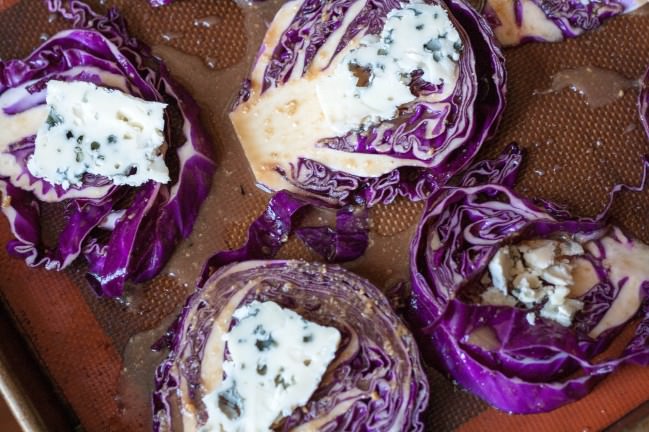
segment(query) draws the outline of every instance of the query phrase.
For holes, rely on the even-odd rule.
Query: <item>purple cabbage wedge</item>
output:
[[[165,66],[152,57],[149,48],[128,35],[124,21],[116,10],[111,9],[106,16],[97,15],[84,2],[70,1],[65,8],[60,0],[47,2],[49,10],[74,23],[75,28],[55,34],[25,59],[0,62],[0,123],[8,125],[0,135],[0,191],[3,197],[2,209],[16,238],[7,245],[12,256],[24,259],[29,266],[61,271],[82,254],[89,264],[88,280],[100,295],[121,296],[126,281],[143,282],[157,275],[170,257],[179,241],[190,234],[201,204],[209,192],[215,167],[209,138],[199,121],[198,107],[190,95],[171,78]],[[116,186],[105,178],[85,175],[82,185],[64,189],[31,175],[27,168],[27,161],[33,152],[38,116],[45,104],[46,84],[51,79],[67,81],[82,80],[119,89],[142,99],[167,103],[165,140],[168,147],[165,158],[172,179],[167,185],[150,181],[138,187]],[[41,207],[48,203],[59,203],[65,206],[64,226],[55,245],[46,245],[42,237],[41,226],[52,221],[42,221]]]
[[[640,121],[643,126],[646,133],[647,138],[649,139],[649,67],[645,73],[644,77],[641,81],[641,88],[639,96],[638,104],[640,115]]]
[[[170,425],[183,425],[175,430],[195,431],[207,421],[207,407],[203,404],[204,389],[213,388],[212,377],[219,382],[223,374],[223,364],[230,354],[221,336],[233,326],[233,311],[254,301],[264,302],[271,301],[296,312],[308,321],[335,328],[341,333],[341,342],[319,385],[306,404],[276,422],[272,430],[286,431],[301,427],[309,430],[338,431],[423,431],[423,425],[419,418],[428,401],[428,383],[420,362],[414,338],[393,311],[384,295],[367,281],[339,267],[308,263],[301,261],[249,261],[224,267],[212,275],[202,288],[190,297],[173,329],[170,354],[156,371],[156,389],[153,395],[154,431],[170,431]]]
[[[484,0],[483,14],[492,27],[500,43],[505,46],[514,46],[529,42],[556,42],[569,38],[574,38],[587,31],[597,28],[607,20],[615,16],[631,12],[647,4],[647,0]]]
[[[511,413],[535,413],[549,411],[585,396],[597,382],[625,363],[645,365],[649,363],[649,314],[647,298],[649,294],[649,247],[604,221],[604,212],[596,218],[576,218],[564,208],[548,201],[526,199],[512,190],[522,159],[522,153],[515,145],[497,159],[480,162],[467,170],[458,187],[446,187],[431,197],[411,245],[411,271],[413,290],[408,315],[423,352],[439,369],[495,407]],[[556,316],[543,314],[553,308],[555,297],[548,297],[546,303],[524,305],[521,301],[523,288],[519,280],[510,293],[519,295],[518,300],[510,295],[499,294],[501,302],[486,301],[485,283],[495,283],[499,270],[497,254],[516,244],[547,243],[549,239],[568,241],[573,249],[554,268],[573,266],[571,292],[566,302],[577,306],[572,322],[557,323]],[[632,337],[621,352],[608,352],[604,360],[596,361],[594,357],[604,352],[627,325],[635,319],[640,321]],[[516,264],[521,266],[533,257],[526,255]],[[527,287],[527,293],[535,293]]]
[[[259,184],[269,190],[287,190],[318,196],[337,203],[370,205],[392,202],[398,195],[413,200],[423,199],[470,163],[486,139],[491,136],[498,124],[505,104],[505,71],[503,58],[489,26],[479,14],[463,0],[402,2],[395,0],[365,2],[361,0],[294,0],[284,3],[267,32],[249,77],[244,83],[230,117]],[[359,50],[368,46],[385,46],[392,43],[388,23],[401,33],[401,42],[420,30],[434,38],[421,45],[410,44],[409,49],[417,51],[414,56],[399,52],[395,59],[425,58],[428,52],[438,62],[452,60],[456,73],[452,79],[426,81],[425,60],[420,65],[404,67],[396,86],[404,85],[408,101],[397,105],[390,114],[378,114],[373,105],[364,117],[354,109],[364,112],[369,107],[354,101],[354,97],[340,98],[336,91],[367,93],[381,71],[389,69],[388,63],[361,66]],[[420,24],[398,28],[394,16],[421,7],[441,8]],[[458,35],[453,55],[441,55],[447,34]],[[377,62],[390,56],[387,49],[379,48],[368,57]],[[433,23],[441,17],[448,21],[438,35]],[[342,87],[336,83],[351,72],[358,77],[347,79]],[[389,93],[395,86],[386,85],[378,88]],[[378,102],[395,100],[390,93]]]

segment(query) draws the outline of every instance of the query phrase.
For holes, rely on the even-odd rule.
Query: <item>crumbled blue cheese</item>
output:
[[[507,293],[507,283],[511,277],[512,269],[513,271],[512,264],[513,262],[510,256],[509,248],[501,248],[496,253],[490,262],[488,266],[493,286],[505,294]]]
[[[208,422],[199,430],[222,432],[253,432],[268,431],[275,421],[290,414],[295,408],[305,405],[318,386],[330,362],[334,359],[341,336],[336,328],[322,326],[306,320],[293,311],[283,308],[273,302],[261,302],[255,301],[236,310],[233,315],[237,322],[223,338],[230,356],[223,364],[225,378],[217,388],[203,398],[208,414]]]
[[[483,303],[492,305],[507,306],[516,306],[517,300],[511,296],[505,294],[497,288],[493,287],[490,287],[485,291],[481,295]]]
[[[49,115],[37,132],[34,152],[28,163],[28,169],[33,175],[65,188],[82,183],[84,173],[105,177],[117,185],[138,186],[150,180],[162,183],[169,182],[169,173],[164,161],[163,149],[164,139],[164,114],[165,104],[145,101],[117,90],[99,87],[91,83],[77,81],[69,82],[52,80],[48,82],[46,99]]]
[[[545,304],[540,311],[541,317],[553,320],[566,327],[571,326],[574,315],[583,308],[583,302],[573,299],[562,297],[560,304],[554,304],[549,301]]]
[[[530,325],[535,325],[536,317],[537,316],[533,313],[531,312],[526,314],[526,319]]]
[[[432,84],[453,88],[458,77],[458,63],[462,47],[461,37],[443,7],[419,2],[412,2],[389,12],[380,36],[367,35],[362,38],[359,46],[348,53],[327,78],[318,83],[317,92],[326,120],[337,133],[341,134],[364,125],[396,117],[398,107],[416,99],[410,89],[413,71],[422,71],[422,79]]]
[[[556,241],[545,240],[543,241],[533,241],[519,245],[518,248],[523,254],[524,259],[527,265],[533,268],[545,269],[554,263],[555,259],[557,245]]]
[[[542,304],[539,314],[544,318],[553,320],[564,326],[571,326],[574,315],[583,308],[583,302],[570,298],[573,283],[573,267],[570,262],[570,258],[584,253],[583,247],[578,243],[571,240],[529,240],[516,245],[505,246],[498,250],[488,265],[489,274],[485,278],[487,289],[482,295],[482,303],[498,305],[513,305],[521,302],[528,309]],[[535,322],[535,314],[531,312],[526,315],[527,321],[533,326]]]

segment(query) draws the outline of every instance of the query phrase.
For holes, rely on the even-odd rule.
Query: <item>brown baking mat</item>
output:
[[[240,245],[250,220],[261,211],[268,196],[256,190],[248,166],[224,116],[224,107],[245,72],[249,54],[254,51],[277,2],[265,2],[255,13],[228,0],[184,0],[154,11],[142,0],[116,0],[127,20],[132,33],[154,47],[156,53],[166,60],[173,74],[192,91],[203,110],[203,120],[214,138],[219,167],[211,196],[203,209],[193,236],[181,246],[166,273],[145,286],[131,287],[122,300],[98,299],[83,280],[84,267],[80,263],[61,273],[26,268],[22,262],[8,258],[4,248],[0,251],[0,288],[4,301],[59,391],[72,407],[87,431],[143,430],[148,414],[144,408],[128,413],[118,395],[123,353],[131,336],[153,327],[179,307],[188,291],[179,281],[190,285],[203,259],[214,250]],[[509,105],[498,138],[484,150],[483,156],[493,156],[513,139],[530,150],[519,190],[563,202],[579,213],[593,215],[603,207],[612,184],[639,182],[642,155],[649,153],[649,144],[641,132],[635,105],[637,91],[629,91],[620,99],[604,108],[590,109],[577,94],[570,92],[534,96],[534,91],[549,88],[552,74],[561,70],[590,65],[613,69],[630,78],[639,77],[649,61],[649,15],[616,18],[604,27],[578,39],[558,44],[532,44],[506,52],[509,75]],[[431,370],[431,402],[426,418],[430,431],[471,430],[595,431],[606,427],[649,398],[649,368],[626,367],[607,380],[585,399],[547,415],[509,416],[495,411]],[[402,202],[372,210],[372,246],[365,257],[348,266],[383,287],[407,275],[407,242],[423,205]],[[0,1],[0,59],[26,56],[40,41],[68,24],[49,16],[40,0]],[[623,226],[645,241],[649,241],[649,194],[625,194],[616,202],[613,213]],[[296,242],[289,242],[281,256],[314,258]],[[4,244],[11,238],[5,220],[0,221],[0,244]]]

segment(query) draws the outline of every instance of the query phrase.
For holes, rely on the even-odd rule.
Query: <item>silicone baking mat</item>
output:
[[[84,267],[80,263],[61,273],[26,268],[23,262],[9,258],[3,247],[0,252],[0,288],[2,298],[62,397],[70,404],[84,429],[90,432],[146,429],[149,414],[141,396],[146,395],[150,367],[155,358],[143,350],[183,302],[190,285],[205,257],[216,250],[242,244],[247,225],[263,208],[268,196],[257,189],[224,112],[278,3],[270,1],[256,6],[225,0],[179,0],[169,6],[154,10],[143,0],[124,0],[97,4],[98,9],[114,4],[120,8],[133,35],[154,47],[154,52],[166,60],[174,76],[192,92],[203,109],[202,118],[213,137],[219,167],[210,197],[202,211],[193,236],[181,246],[165,274],[144,286],[130,287],[125,297],[117,300],[97,298],[84,281]],[[508,74],[508,107],[498,136],[484,148],[481,157],[493,156],[514,140],[529,150],[519,191],[565,203],[578,213],[591,216],[603,208],[612,185],[623,182],[637,185],[641,176],[641,156],[649,153],[649,144],[640,127],[636,105],[637,88],[603,108],[591,109],[580,95],[566,90],[555,94],[535,94],[550,87],[552,75],[558,71],[591,65],[616,71],[632,80],[639,77],[649,63],[649,16],[623,16],[578,39],[555,44],[531,44],[506,51]],[[649,368],[625,367],[597,387],[589,397],[546,415],[512,416],[497,412],[430,370],[431,400],[426,417],[429,430],[597,431],[611,424],[649,398]],[[373,244],[366,257],[348,266],[383,287],[407,275],[407,241],[423,205],[402,201],[372,210]],[[49,15],[40,0],[0,1],[0,59],[23,58],[45,38],[69,24]],[[614,204],[613,215],[629,232],[649,242],[649,195],[625,193]],[[314,258],[295,242],[289,242],[281,256]],[[5,244],[11,236],[4,218],[0,222],[0,243]],[[56,208],[45,208],[46,221],[61,221]],[[46,228],[53,235],[58,224],[49,222]]]

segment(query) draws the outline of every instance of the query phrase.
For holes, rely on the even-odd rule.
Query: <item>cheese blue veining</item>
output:
[[[150,180],[165,183],[169,181],[169,173],[164,161],[163,147],[164,141],[164,115],[165,103],[149,102],[126,94],[118,90],[103,88],[87,82],[68,82],[52,80],[48,82],[46,101],[49,114],[37,132],[34,152],[28,163],[28,170],[35,176],[67,189],[72,185],[82,185],[84,175],[89,174],[106,177],[116,185],[138,186]]]
[[[458,73],[458,63],[462,47],[460,35],[451,22],[446,11],[441,6],[414,2],[399,9],[394,9],[388,15],[380,36],[366,34],[360,42],[360,46],[350,51],[327,79],[318,84],[318,96],[327,120],[335,131],[341,134],[363,125],[393,118],[398,107],[416,99],[410,89],[413,71],[421,71],[423,80],[434,85],[454,88]]]
[[[361,32],[346,44],[342,50],[336,52],[336,47],[363,12],[367,2],[359,0],[351,2],[344,18],[305,70],[297,64],[289,81],[262,91],[265,73],[272,59],[271,55],[280,37],[298,13],[300,2],[286,2],[274,19],[266,34],[260,55],[250,76],[251,86],[249,99],[238,105],[229,116],[258,183],[272,190],[297,190],[296,185],[279,173],[291,173],[300,159],[312,160],[334,171],[341,171],[358,177],[378,177],[404,166],[428,166],[424,159],[402,158],[388,152],[375,154],[341,151],[319,143],[399,116],[398,107],[418,100],[410,89],[414,75],[436,87],[421,99],[430,104],[445,103],[456,89],[460,73],[459,62],[464,49],[458,30],[444,7],[415,0],[389,12],[380,35],[371,35]]]
[[[223,337],[229,356],[223,364],[224,379],[214,390],[203,398],[208,414],[208,421],[199,430],[221,432],[255,432],[268,431],[274,422],[290,414],[296,408],[305,405],[318,386],[330,362],[334,359],[340,339],[340,333],[336,328],[322,326],[306,320],[295,312],[283,308],[271,301],[263,302],[255,301],[237,309],[232,316],[238,321]]]

